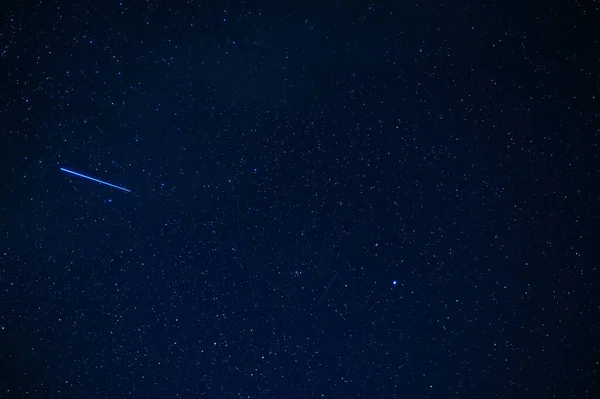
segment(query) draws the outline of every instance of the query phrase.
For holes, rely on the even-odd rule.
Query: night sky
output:
[[[570,1],[521,2],[421,1],[406,2],[318,1],[277,2],[127,1],[69,2],[45,1],[2,1],[0,23],[0,398],[597,398],[600,391],[600,319],[599,282],[600,192],[599,9],[590,2]],[[61,167],[131,190],[126,191],[61,171]]]

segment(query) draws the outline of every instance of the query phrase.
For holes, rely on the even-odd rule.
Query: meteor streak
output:
[[[336,273],[331,280],[328,285],[326,289],[323,293],[318,302],[320,303],[321,301],[328,291],[331,285],[335,279],[337,277],[338,273]]]
[[[98,179],[93,178],[89,176],[72,171],[61,167],[60,170],[71,174],[91,180],[118,189],[126,192],[130,192],[131,191],[127,189]]]

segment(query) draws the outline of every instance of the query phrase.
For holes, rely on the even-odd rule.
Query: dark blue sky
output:
[[[598,9],[580,2],[490,3],[424,1],[398,4],[366,2],[164,2],[119,0],[106,2],[7,2],[0,10],[0,398],[591,398],[599,392],[598,238],[600,178],[598,126]],[[65,168],[129,189],[128,193],[60,171]]]

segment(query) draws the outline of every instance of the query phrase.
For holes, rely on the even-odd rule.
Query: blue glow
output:
[[[397,280],[393,280],[392,284],[395,286],[397,285]]]
[[[81,177],[112,187],[127,192],[131,192],[128,189],[106,182],[78,173],[61,167],[60,170]]]

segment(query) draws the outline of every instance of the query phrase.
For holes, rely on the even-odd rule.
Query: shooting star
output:
[[[338,273],[336,273],[331,280],[328,285],[326,289],[319,300],[318,302],[319,304],[328,291],[331,285],[335,279],[337,277]]]
[[[127,189],[110,183],[81,174],[61,167],[60,170],[71,174],[91,180],[118,189],[126,192],[130,192],[131,191]]]

